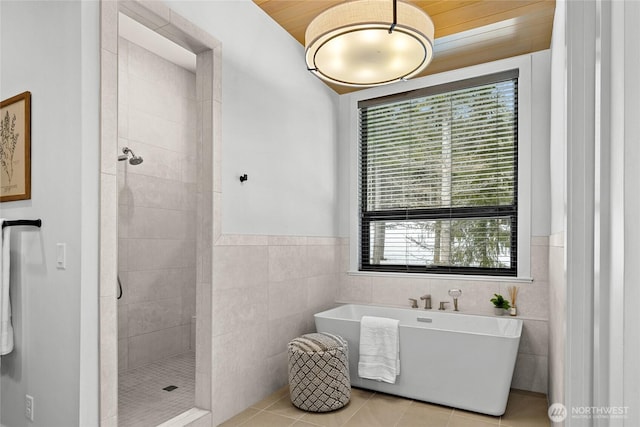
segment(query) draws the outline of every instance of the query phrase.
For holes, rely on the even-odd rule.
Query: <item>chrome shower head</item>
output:
[[[129,164],[134,165],[138,165],[142,163],[143,162],[143,158],[139,156],[136,156],[134,152],[129,148],[127,147],[123,147],[122,152],[125,154],[118,156],[118,161],[124,161],[128,159],[129,159]],[[131,158],[129,158],[129,153],[131,156]]]

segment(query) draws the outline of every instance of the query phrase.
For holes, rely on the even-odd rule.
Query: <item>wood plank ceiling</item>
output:
[[[423,9],[433,20],[435,27],[435,36],[434,57],[430,65],[418,77],[510,57],[547,49],[550,46],[556,0],[415,0],[409,2]],[[344,1],[338,0],[252,0],[265,12],[304,46],[304,37],[306,28],[313,18],[325,10]],[[344,86],[330,85],[337,93],[347,93],[358,89]]]

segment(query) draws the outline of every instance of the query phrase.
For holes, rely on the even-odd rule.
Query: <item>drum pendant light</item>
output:
[[[433,55],[434,27],[430,17],[420,9],[413,5],[395,0],[355,0],[337,5],[318,15],[308,26],[305,35],[306,61],[308,70],[326,81],[347,86],[364,87],[381,85],[410,78],[424,70],[431,60]]]

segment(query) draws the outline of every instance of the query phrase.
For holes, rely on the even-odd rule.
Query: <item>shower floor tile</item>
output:
[[[127,371],[119,374],[118,399],[118,426],[123,427],[154,427],[178,415],[194,406],[195,386],[195,353],[190,352]],[[178,387],[170,391],[163,390],[170,385]]]

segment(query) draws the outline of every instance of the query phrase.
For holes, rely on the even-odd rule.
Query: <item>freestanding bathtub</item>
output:
[[[351,382],[353,386],[496,416],[502,415],[505,411],[522,329],[522,320],[513,318],[469,315],[435,310],[411,309],[349,304],[315,314],[315,323],[318,332],[328,332],[342,336],[348,341]],[[360,320],[364,315],[398,319],[400,323],[400,373],[394,384],[359,378],[358,372]]]

